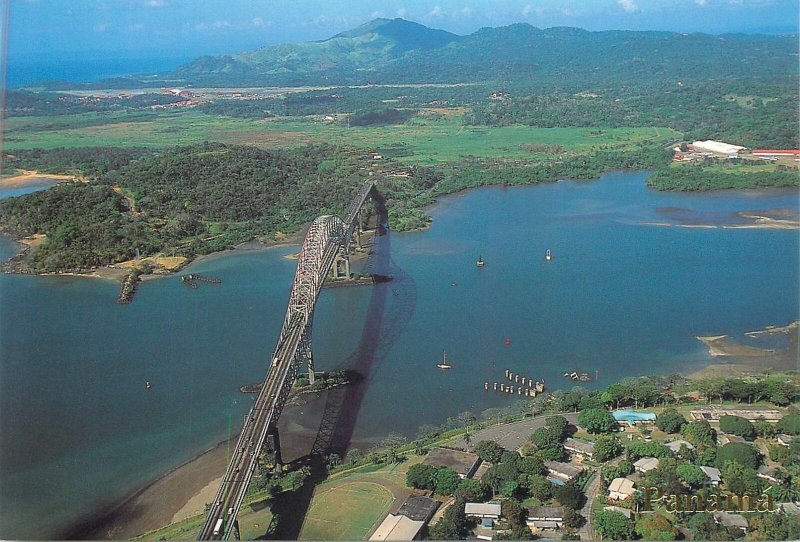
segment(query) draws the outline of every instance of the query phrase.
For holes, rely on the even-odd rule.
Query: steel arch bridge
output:
[[[261,389],[248,415],[224,476],[197,540],[210,540],[227,539],[233,530],[239,509],[257,465],[259,455],[269,432],[277,424],[301,364],[307,364],[311,380],[314,374],[311,344],[313,316],[315,305],[325,279],[340,252],[346,250],[359,223],[360,212],[367,198],[376,191],[375,182],[371,180],[365,182],[356,194],[344,220],[332,215],[323,215],[313,221],[302,245],[284,322]]]

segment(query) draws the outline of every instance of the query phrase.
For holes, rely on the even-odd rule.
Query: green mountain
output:
[[[457,35],[441,30],[431,29],[419,24],[401,19],[376,19],[352,30],[344,32],[323,41],[278,45],[240,54],[215,57],[202,57],[176,70],[173,76],[194,81],[206,82],[219,79],[231,82],[248,82],[261,81],[265,84],[277,84],[337,81],[356,81],[361,73],[379,71],[381,67],[390,64],[411,51],[427,51],[440,48],[461,38]]]
[[[619,31],[592,32],[575,28],[561,27],[542,29],[523,23],[497,28],[484,28],[464,37],[400,19],[377,19],[323,41],[281,45],[235,55],[201,58],[176,70],[170,77],[201,85],[272,85],[402,83],[445,83],[489,81],[547,88],[587,88],[593,85],[631,86],[641,89],[643,85],[728,79],[768,80],[778,77],[796,77],[798,70],[798,37],[736,34],[710,35],[695,33]]]

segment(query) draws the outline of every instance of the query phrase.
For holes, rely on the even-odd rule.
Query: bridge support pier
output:
[[[343,256],[339,255],[341,256],[337,256],[332,267],[333,277],[335,279],[349,279],[351,275],[350,270],[349,257],[345,255]],[[340,264],[343,264],[344,269],[343,272],[340,268]]]
[[[282,462],[280,442],[277,426],[273,425],[268,431],[264,444],[269,453],[273,454],[274,458],[274,472],[278,473],[282,472]]]

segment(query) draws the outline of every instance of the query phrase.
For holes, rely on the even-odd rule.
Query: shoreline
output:
[[[116,503],[100,514],[82,522],[84,528],[72,527],[58,536],[64,539],[78,538],[83,539],[129,539],[173,522],[173,518],[186,514],[186,509],[194,499],[205,497],[203,491],[223,473],[227,465],[227,453],[228,441],[224,441],[199,453],[147,483],[141,488],[122,498]],[[202,513],[205,502],[199,506]],[[213,500],[213,492],[209,500]]]
[[[18,188],[27,184],[35,180],[46,180],[76,182],[87,182],[76,175],[52,174],[40,173],[35,170],[20,170],[23,172],[14,176],[4,177],[0,177],[0,188]]]

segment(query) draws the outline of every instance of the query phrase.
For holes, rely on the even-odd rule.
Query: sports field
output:
[[[353,481],[340,484],[332,484],[316,494],[304,522],[299,537],[302,540],[363,540],[383,517],[388,510],[394,498],[388,490],[376,483],[359,481]]]

